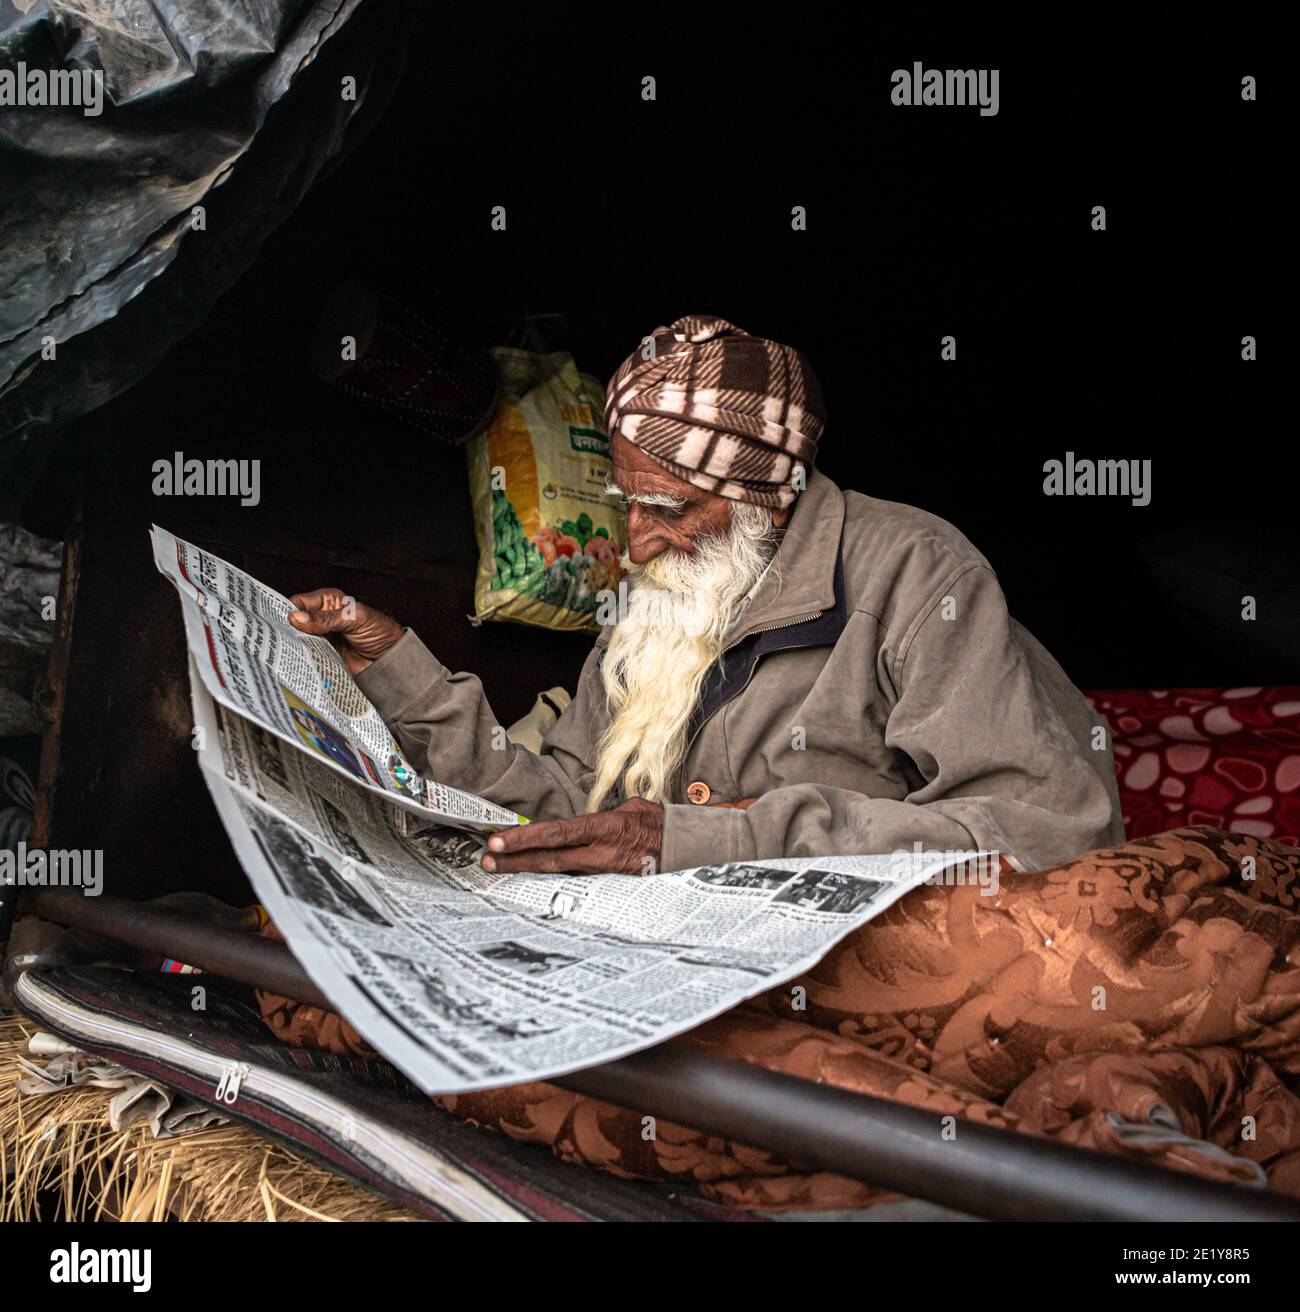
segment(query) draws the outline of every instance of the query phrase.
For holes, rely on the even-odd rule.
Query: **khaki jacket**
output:
[[[776,857],[928,850],[995,849],[1024,869],[1037,869],[1123,838],[1109,730],[1045,649],[1011,617],[992,568],[955,527],[919,509],[843,491],[815,470],[798,502],[776,558],[706,682],[672,803],[666,807],[661,869]],[[411,631],[358,678],[413,763],[432,776],[540,820],[583,813],[599,737],[607,724],[600,665],[610,630],[605,630],[585,663],[573,701],[546,736],[539,755],[504,741],[477,676],[447,670]],[[758,797],[747,810],[695,804],[687,796],[716,804]]]

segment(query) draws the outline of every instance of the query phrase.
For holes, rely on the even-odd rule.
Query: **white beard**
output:
[[[617,625],[605,652],[602,669],[610,722],[598,746],[594,783],[588,799],[588,812],[596,811],[622,777],[624,794],[666,804],[686,748],[687,725],[698,700],[704,676],[721,653],[741,603],[764,572],[777,546],[771,511],[744,503],[735,503],[728,534],[701,540],[693,554],[666,552],[642,567],[623,561],[632,577],[625,618]]]

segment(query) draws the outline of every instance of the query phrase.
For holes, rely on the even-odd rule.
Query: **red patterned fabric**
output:
[[[1125,830],[1131,840],[1181,826],[1202,825],[1300,845],[1300,686],[1267,688],[1139,690],[1099,691],[1085,694],[1111,727]]]

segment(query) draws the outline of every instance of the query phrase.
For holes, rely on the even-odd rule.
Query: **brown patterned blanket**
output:
[[[813,970],[676,1040],[717,1055],[927,1108],[1224,1180],[1259,1183],[1300,1196],[1300,848],[1205,828],[1185,828],[1097,851],[1047,871],[1007,875],[993,897],[976,887],[922,886],[840,944]],[[539,1082],[435,1100],[463,1119],[548,1148],[560,1157],[621,1175],[692,1184],[709,1197],[741,1207],[776,1210],[866,1206],[891,1196],[845,1177],[799,1172],[764,1151],[661,1121],[647,1139],[640,1114]],[[291,1044],[370,1056],[366,1041],[340,1017],[275,996],[259,995],[264,1018],[277,1036]]]

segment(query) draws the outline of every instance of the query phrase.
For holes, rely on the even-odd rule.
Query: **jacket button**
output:
[[[707,784],[701,781],[694,781],[687,786],[686,794],[690,802],[700,805],[707,804],[711,796],[711,790]]]

